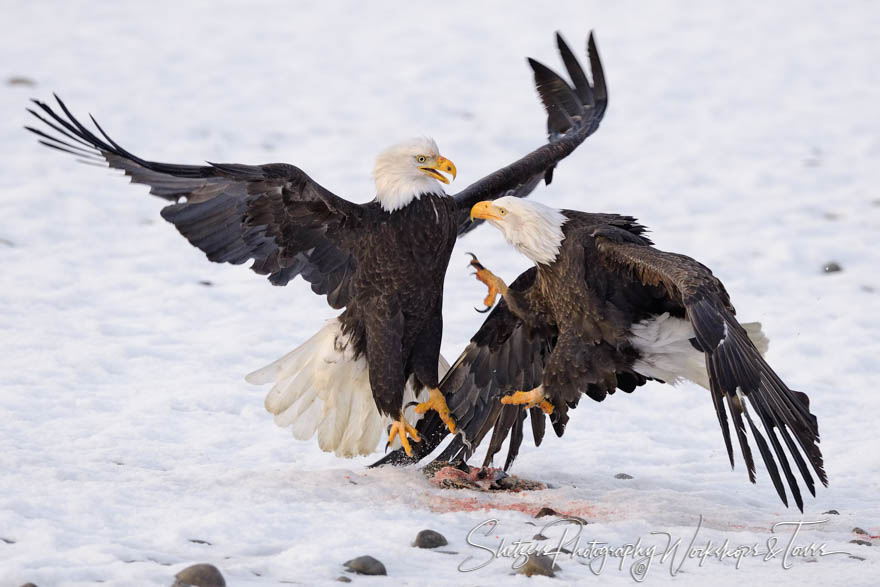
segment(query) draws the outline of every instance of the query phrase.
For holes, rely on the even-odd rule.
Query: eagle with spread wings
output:
[[[428,388],[428,398],[413,410],[420,415],[434,409],[450,432],[456,428],[438,384],[441,369],[442,299],[445,273],[456,239],[477,225],[468,215],[475,202],[505,196],[526,197],[543,178],[549,184],[556,164],[596,131],[608,105],[604,74],[592,33],[587,48],[592,84],[560,35],[556,41],[572,84],[537,61],[530,59],[536,86],[548,116],[548,142],[513,163],[486,176],[452,197],[441,187],[457,175],[454,163],[440,154],[435,142],[428,138],[413,139],[389,148],[378,156],[374,170],[376,198],[362,206],[333,194],[293,165],[276,163],[261,165],[224,164],[190,165],[159,163],[140,158],[116,143],[92,117],[97,133],[79,121],[56,95],[59,111],[38,100],[32,114],[44,124],[43,128],[27,127],[46,146],[123,171],[135,183],[148,185],[151,193],[170,202],[160,214],[213,262],[239,264],[252,261],[251,270],[282,286],[298,276],[308,282],[315,293],[325,296],[331,308],[345,310],[293,352],[246,377],[252,384],[274,383],[265,403],[279,425],[292,427],[298,439],[318,435],[319,447],[345,457],[374,451],[386,424],[390,424],[388,443],[398,439],[407,454],[412,454],[410,440],[421,440],[404,413],[408,400]]]
[[[645,235],[645,227],[629,216],[553,209],[537,202],[504,197],[475,204],[470,214],[500,229],[508,242],[536,264],[509,285],[473,259],[478,279],[490,287],[485,306],[491,307],[499,294],[502,298],[439,384],[460,431],[436,460],[456,462],[468,458],[491,430],[485,465],[489,464],[509,437],[505,469],[514,462],[524,437],[525,420],[528,413],[536,446],[542,442],[548,416],[558,436],[563,435],[570,411],[584,395],[598,402],[619,390],[629,393],[650,380],[674,384],[687,379],[709,390],[732,468],[734,456],[729,417],[751,482],[755,483],[755,463],[749,438],[755,443],[781,501],[787,506],[786,484],[799,510],[804,511],[801,490],[792,462],[810,493],[815,496],[814,475],[827,486],[816,418],[805,393],[791,390],[763,358],[768,342],[758,323],[740,323],[725,287],[707,267],[689,257],[656,249]],[[426,457],[446,436],[432,414],[418,424],[427,439],[410,458],[394,451],[375,464],[402,464]]]

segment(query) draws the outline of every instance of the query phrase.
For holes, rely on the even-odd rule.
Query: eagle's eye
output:
[[[503,208],[499,208],[499,212],[501,216],[505,216],[507,213],[508,212],[507,209]]]
[[[420,155],[416,158],[419,163],[423,163],[426,162],[426,158],[424,155]]]

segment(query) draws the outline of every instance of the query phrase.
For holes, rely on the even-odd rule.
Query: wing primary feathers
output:
[[[594,33],[591,30],[588,40],[587,50],[593,77],[593,94],[597,102],[601,107],[603,112],[607,104],[608,96],[604,70],[595,41]]]
[[[591,106],[595,105],[595,100],[592,89],[586,76],[578,61],[565,41],[561,34],[557,31],[557,44],[564,63],[574,85],[577,95],[583,104]]]
[[[459,237],[479,224],[469,220],[469,209],[479,201],[498,198],[507,195],[518,197],[528,197],[542,177],[548,185],[552,179],[555,166],[571,153],[593,133],[597,130],[603,117],[607,102],[604,72],[591,35],[588,45],[592,52],[589,57],[593,70],[594,85],[590,85],[588,77],[559,33],[556,34],[556,41],[566,69],[570,75],[574,88],[556,73],[536,60],[529,58],[528,63],[533,71],[535,86],[547,115],[548,142],[513,163],[495,171],[455,195],[460,212]]]

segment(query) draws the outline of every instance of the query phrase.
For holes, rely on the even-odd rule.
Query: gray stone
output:
[[[556,576],[554,570],[559,570],[558,566],[554,567],[552,558],[545,555],[530,554],[527,560],[518,570],[518,574],[524,574],[530,577],[534,575],[538,575],[552,577]]]
[[[21,585],[21,587],[36,587],[38,586],[31,582]]]
[[[547,540],[547,537],[540,533],[536,534],[532,537],[532,540],[538,541],[542,541]]]
[[[436,548],[440,546],[444,546],[448,544],[447,539],[442,534],[430,529],[425,529],[418,533],[412,545],[415,547],[429,549]]]
[[[626,473],[619,473],[614,476],[616,479],[620,479],[625,480],[633,479],[634,477]]]
[[[839,515],[839,511],[835,509],[832,509],[822,513],[824,514],[822,515]]]
[[[12,76],[7,79],[7,85],[12,86],[32,87],[36,86],[36,82],[28,77],[22,76]]]
[[[559,515],[556,511],[549,507],[542,507],[535,515],[534,517],[537,518],[548,516],[557,516]]]
[[[350,571],[358,574],[367,575],[387,575],[386,568],[380,561],[369,555],[365,555],[349,560],[344,563],[345,568]]]
[[[177,573],[175,576],[176,580],[172,587],[226,587],[225,581],[219,570],[214,565],[204,563],[190,566]]]
[[[830,261],[825,263],[823,267],[823,272],[828,273],[838,272],[842,271],[842,266],[838,262],[834,261]]]
[[[858,534],[867,536],[869,534],[865,530],[859,527],[854,527],[851,532]]]
[[[870,541],[859,539],[854,539],[849,541],[850,543],[858,545],[867,546],[872,546],[872,544]]]
[[[351,583],[352,581],[351,579],[345,576],[340,576],[335,580],[338,582],[347,583]]]

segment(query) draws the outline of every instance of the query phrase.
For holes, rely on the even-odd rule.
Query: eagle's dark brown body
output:
[[[369,214],[363,221],[365,230],[360,232],[364,241],[352,248],[358,264],[350,286],[356,291],[340,319],[345,333],[350,335],[357,355],[365,354],[370,366],[370,382],[378,408],[387,415],[396,416],[400,409],[405,380],[415,374],[417,391],[424,386],[435,388],[439,381],[437,368],[441,344],[443,283],[450,256],[458,235],[459,209],[453,197],[425,194],[401,209],[390,213],[371,205]]]

